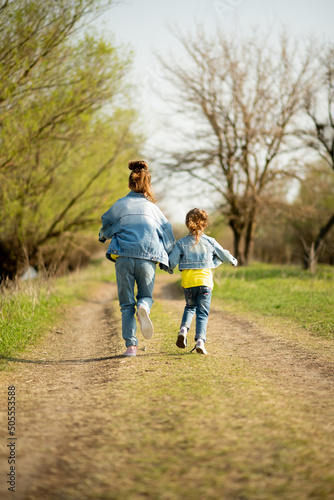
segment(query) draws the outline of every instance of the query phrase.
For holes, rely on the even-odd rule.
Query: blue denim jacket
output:
[[[103,227],[99,231],[99,239],[103,244],[106,240],[111,239],[106,255],[109,260],[114,261],[111,255],[116,255],[143,259],[158,262],[168,266],[168,255],[171,251],[174,245],[175,241],[171,225],[157,206],[153,203],[147,200],[143,194],[130,191],[128,195],[118,200],[101,218]]]
[[[237,260],[231,255],[229,251],[225,250],[215,239],[203,234],[197,244],[195,237],[190,234],[178,240],[169,256],[169,268],[173,270],[178,263],[179,265],[179,270],[192,269],[203,269],[214,268],[218,266],[223,262],[228,262],[237,267]]]

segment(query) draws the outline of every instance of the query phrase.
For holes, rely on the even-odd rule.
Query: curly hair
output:
[[[199,242],[200,238],[204,231],[204,230],[208,225],[208,213],[203,210],[196,208],[194,208],[187,213],[186,218],[186,223],[185,221],[187,227],[190,231],[192,235],[196,237],[196,244]]]
[[[143,194],[150,202],[156,203],[155,196],[151,184],[151,175],[149,171],[148,166],[146,162],[142,160],[135,160],[130,162],[129,160],[128,167],[131,171],[129,178],[129,187],[132,191]]]

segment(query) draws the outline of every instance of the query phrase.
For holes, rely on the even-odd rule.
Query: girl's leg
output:
[[[153,301],[152,297],[155,279],[156,263],[151,261],[136,259],[135,268],[135,275],[138,289],[137,296],[137,313],[142,335],[143,335],[145,339],[151,339],[153,335],[154,331],[153,325],[149,315]]]
[[[195,341],[202,339],[205,343],[206,339],[206,331],[209,313],[211,301],[212,291],[209,287],[203,286],[197,288],[196,314],[196,328]]]
[[[155,280],[156,267],[156,263],[151,261],[139,259],[135,259],[135,277],[138,289],[136,299],[137,297],[137,308],[143,306],[149,313],[153,303],[153,291]]]
[[[115,266],[119,301],[122,317],[122,336],[125,341],[126,347],[139,345],[136,335],[137,327],[135,317],[135,306],[136,304],[134,294],[135,277],[134,270],[135,259],[124,257],[117,257]]]
[[[184,309],[183,317],[182,317],[180,329],[183,327],[187,327],[187,332],[190,328],[193,317],[196,311],[196,287],[191,287],[193,288],[185,288],[184,291],[186,305]]]

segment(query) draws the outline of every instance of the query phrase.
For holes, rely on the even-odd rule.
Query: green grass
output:
[[[0,357],[7,357],[23,351],[27,346],[36,342],[40,337],[59,323],[59,319],[68,307],[78,299],[89,295],[94,287],[98,286],[100,281],[104,279],[114,280],[114,266],[107,267],[101,264],[101,259],[93,260],[90,267],[61,278],[43,277],[25,282],[18,282],[8,283],[0,289]]]
[[[267,265],[254,263],[250,267],[233,269],[224,265],[214,271],[215,281],[214,297],[223,299],[225,305],[237,312],[243,311],[262,315],[289,318],[316,334],[329,339],[334,339],[334,268],[327,266],[320,266],[315,274],[303,271],[298,266],[287,266]],[[40,337],[44,331],[52,328],[61,311],[72,303],[80,296],[87,295],[102,279],[115,280],[114,267],[105,258],[93,260],[89,268],[60,279],[51,278],[35,280],[28,283],[17,283],[0,291],[0,356],[8,356],[21,351]]]
[[[334,268],[327,266],[319,266],[318,270],[314,275],[295,266],[288,266],[268,265],[255,263],[246,268],[238,268],[234,269],[223,265],[214,271],[215,281],[214,296],[223,300],[226,306],[230,306],[232,310],[258,313],[264,316],[271,316],[288,318],[293,320],[313,333],[328,339],[334,339]]]

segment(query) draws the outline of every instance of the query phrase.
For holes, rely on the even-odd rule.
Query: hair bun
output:
[[[148,166],[146,162],[142,160],[137,160],[133,161],[129,161],[128,166],[129,169],[133,171],[136,170],[148,170]]]

